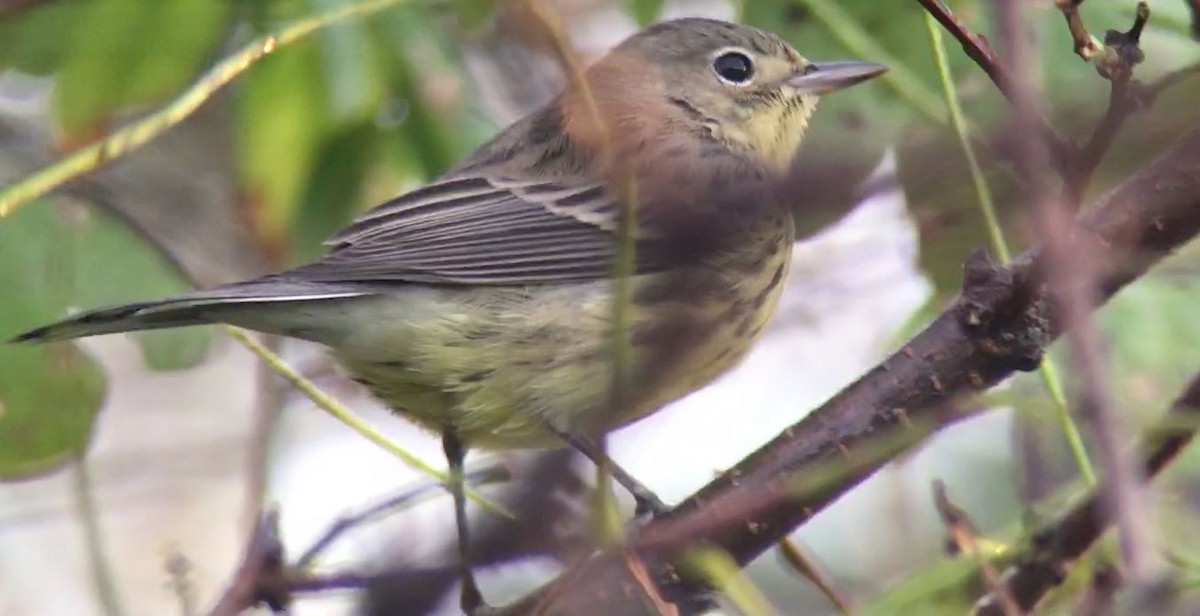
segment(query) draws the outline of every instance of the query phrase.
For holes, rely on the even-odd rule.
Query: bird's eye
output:
[[[722,80],[735,84],[746,84],[751,80],[754,74],[754,67],[750,58],[744,53],[737,51],[729,51],[718,56],[713,63],[713,68]]]

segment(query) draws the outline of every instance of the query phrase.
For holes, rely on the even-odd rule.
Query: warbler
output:
[[[165,299],[91,311],[20,335],[15,341],[47,341],[118,332],[221,322],[325,344],[351,376],[397,412],[441,434],[452,471],[459,475],[466,447],[513,448],[570,444],[598,460],[591,436],[632,422],[712,381],[738,363],[763,330],[781,295],[795,233],[787,196],[779,190],[820,95],[878,76],[887,69],[868,62],[811,63],[777,36],[743,25],[693,18],[662,22],[633,35],[582,73],[581,78],[543,108],[508,127],[441,178],[370,210],[328,241],[330,252],[321,260],[276,274]],[[633,216],[633,260],[628,313],[629,376],[620,407],[612,405],[614,261],[623,216]],[[653,506],[662,506],[626,473],[615,477]],[[466,545],[461,482],[454,491],[462,546]],[[464,580],[464,608],[481,604],[472,581]]]

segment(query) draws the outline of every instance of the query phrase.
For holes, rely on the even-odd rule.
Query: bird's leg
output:
[[[467,449],[452,428],[446,428],[443,433],[443,449],[449,465],[450,487],[454,503],[456,527],[458,536],[458,561],[461,583],[460,605],[464,613],[473,616],[485,613],[489,610],[484,602],[470,566],[469,553],[469,533],[466,512],[464,461]]]
[[[636,504],[635,515],[639,517],[649,514],[655,517],[668,511],[669,507],[652,491],[626,471],[597,446],[593,440],[584,436],[561,430],[553,426],[547,427],[574,449],[585,456],[596,465],[600,466],[602,462],[607,464],[612,478],[633,495]]]

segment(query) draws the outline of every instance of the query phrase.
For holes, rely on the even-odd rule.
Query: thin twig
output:
[[[442,487],[440,484],[427,482],[416,486],[409,487],[397,494],[336,519],[296,561],[292,567],[303,570],[311,566],[327,548],[346,532],[360,525],[393,511],[410,506]],[[464,478],[466,485],[479,486],[510,480],[512,476],[508,468],[499,464],[467,472]]]
[[[339,401],[322,391],[314,384],[295,371],[281,358],[245,331],[231,326],[222,326],[230,335],[265,362],[272,370],[298,389],[321,409],[368,440],[384,449],[412,468],[434,479],[444,485],[449,485],[449,476],[444,472],[432,467],[415,455],[396,444],[359,417]],[[471,489],[466,489],[467,497],[491,513],[511,518],[512,514],[505,508]]]
[[[73,461],[73,494],[83,529],[89,569],[96,594],[105,613],[110,616],[120,616],[126,613],[121,601],[120,594],[113,576],[113,566],[106,549],[99,512],[97,508],[86,457],[79,454]]]
[[[1006,98],[1013,100],[1012,84],[1013,80],[1008,69],[1001,63],[987,39],[971,30],[940,0],[917,0],[933,18],[937,20],[961,45],[964,51],[988,76]],[[1038,118],[1039,134],[1043,135],[1052,151],[1053,156],[1052,161],[1058,168],[1064,168],[1066,163],[1074,154],[1075,146],[1057,133],[1045,118]]]
[[[785,560],[798,574],[811,582],[827,598],[841,615],[850,616],[855,613],[852,604],[848,598],[836,589],[832,579],[814,559],[810,557],[800,545],[789,537],[780,541],[778,545],[779,551]]]
[[[1104,47],[1097,39],[1090,34],[1083,22],[1078,9],[1084,0],[1056,0],[1056,5],[1062,13],[1067,23],[1074,47],[1074,52],[1085,61],[1090,62],[1103,53]]]
[[[168,584],[172,592],[177,598],[179,606],[179,612],[181,616],[193,616],[198,613],[195,604],[195,588],[191,578],[194,568],[189,559],[182,553],[177,550],[172,550],[167,556],[165,567],[169,580]]]
[[[964,554],[977,561],[983,578],[991,592],[996,596],[1005,616],[1020,616],[1022,612],[1014,600],[1006,591],[997,572],[981,548],[976,528],[966,511],[952,502],[944,482],[936,480],[933,485],[933,491],[935,507],[946,528],[948,543],[957,553]]]
[[[626,550],[625,555],[625,565],[629,571],[632,578],[636,583],[646,601],[655,614],[659,616],[680,616],[680,610],[673,604],[668,602],[663,598],[657,585],[653,581],[645,565],[637,554],[631,550]]]
[[[1110,94],[1107,108],[1104,115],[1093,130],[1092,135],[1084,146],[1080,148],[1065,179],[1064,200],[1071,209],[1077,210],[1081,205],[1085,189],[1102,159],[1109,149],[1114,138],[1132,111],[1138,106],[1128,81],[1113,81],[1110,85]]]
[[[774,615],[778,613],[762,593],[742,572],[738,562],[725,552],[711,547],[697,547],[688,551],[684,558],[687,567],[695,570],[714,587],[720,589],[729,600],[740,612],[749,616],[765,616]]]
[[[291,593],[284,582],[286,575],[284,568],[284,549],[279,536],[277,511],[269,510],[264,513],[255,524],[244,556],[232,580],[216,603],[209,616],[238,616],[247,609],[264,603],[275,613],[283,612],[291,601]]]
[[[369,15],[402,3],[407,0],[364,0],[296,21],[273,33],[257,37],[238,52],[224,59],[206,73],[193,85],[162,109],[117,131],[106,138],[46,167],[0,193],[0,217],[7,216],[20,206],[104,165],[140,147],[176,125],[194,112],[215,93],[264,57],[280,47],[296,42],[321,29],[348,19]]]
[[[609,406],[614,412],[627,406],[633,367],[631,325],[634,287],[632,280],[636,265],[636,217],[638,198],[637,179],[631,164],[617,155],[610,118],[605,117],[586,77],[584,65],[571,45],[565,30],[555,14],[540,0],[521,0],[567,75],[571,95],[577,97],[599,137],[598,144],[603,172],[607,174],[610,186],[619,197],[620,207],[610,279],[611,284],[609,345],[611,377],[609,383]],[[593,439],[602,455],[596,464],[596,485],[593,515],[599,540],[605,545],[615,545],[623,539],[623,529],[612,490],[610,460],[607,454],[607,432],[601,431],[588,436]]]
[[[1143,59],[1140,43],[1141,33],[1150,16],[1150,11],[1146,2],[1139,2],[1133,24],[1127,32],[1109,31],[1106,36],[1107,45],[1104,59],[1096,59],[1097,67],[1101,74],[1110,80],[1110,95],[1105,113],[1095,127],[1089,140],[1077,152],[1064,176],[1064,199],[1067,206],[1076,211],[1081,204],[1085,189],[1116,136],[1130,115],[1148,100],[1140,93],[1140,85],[1132,79],[1133,67]]]
[[[1146,582],[1153,573],[1153,543],[1147,511],[1149,496],[1119,436],[1101,338],[1092,313],[1100,298],[1098,260],[1099,249],[1086,243],[1068,241],[1073,228],[1072,212],[1061,200],[1054,197],[1051,181],[1043,164],[1047,155],[1033,119],[1040,116],[1039,88],[1032,82],[1034,50],[1027,20],[1020,0],[998,0],[997,5],[998,24],[1006,45],[1010,72],[1020,78],[1014,82],[1014,107],[1013,116],[1022,174],[1028,192],[1024,200],[1031,212],[1039,238],[1045,246],[1047,283],[1056,300],[1066,331],[1074,373],[1079,385],[1081,415],[1087,422],[1096,440],[1106,493],[1120,532],[1122,549],[1130,577],[1137,582]]]
[[[1069,565],[1083,555],[1113,522],[1104,495],[1095,493],[1036,534],[1030,548],[1016,558],[1016,564],[1003,574],[1006,590],[1018,603],[1023,610],[1032,610],[1046,593],[1063,582]],[[1158,429],[1152,430],[1143,447],[1148,453],[1141,464],[1146,477],[1155,477],[1193,441],[1200,424],[1200,373],[1196,373],[1171,408]],[[1002,616],[994,594],[989,593],[976,602],[975,613],[980,616]]]
[[[926,22],[936,65],[942,82],[944,99],[957,137],[966,160],[981,212],[988,230],[992,250],[1004,264],[1011,261],[1011,253],[993,203],[991,192],[979,165],[969,138],[968,129],[951,74],[941,34],[931,13],[926,13]],[[1054,406],[1061,428],[1070,448],[1077,467],[1089,486],[1095,485],[1097,480],[1080,432],[1068,408],[1056,365],[1052,358],[1047,357],[1039,367],[1039,373]]]
[[[1181,83],[1190,78],[1200,75],[1200,62],[1171,72],[1160,78],[1155,83],[1142,87],[1138,95],[1139,102],[1144,106],[1153,105],[1161,94],[1167,90]]]

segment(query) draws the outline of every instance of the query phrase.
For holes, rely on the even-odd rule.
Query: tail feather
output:
[[[121,306],[103,308],[84,312],[64,320],[25,332],[11,339],[10,343],[47,342],[104,334],[202,324],[210,322],[199,313],[195,306],[172,307],[172,299],[155,302],[142,302]]]
[[[61,321],[22,333],[11,339],[9,343],[39,343],[113,333],[178,327],[220,322],[226,309],[267,303],[271,304],[362,296],[370,293],[360,289],[287,282],[271,279],[260,279],[203,291],[198,291],[162,300],[141,302],[86,311]]]

